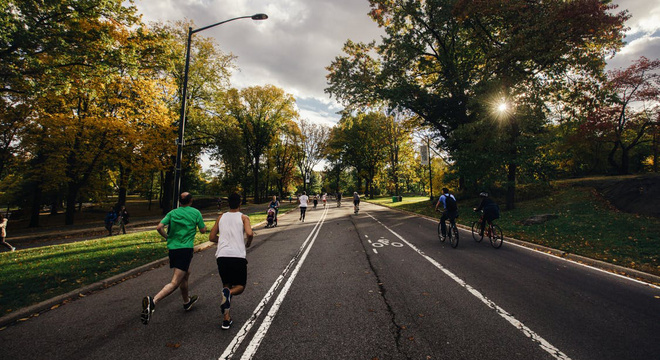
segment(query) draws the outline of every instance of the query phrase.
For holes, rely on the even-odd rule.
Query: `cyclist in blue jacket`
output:
[[[455,220],[458,216],[458,211],[456,199],[453,195],[450,194],[448,188],[442,188],[443,195],[439,199],[436,205],[435,209],[437,212],[441,203],[443,207],[443,211],[442,215],[440,219],[441,225],[441,232],[443,237],[445,237],[447,232],[446,225],[446,221],[448,218],[451,222],[455,222]]]

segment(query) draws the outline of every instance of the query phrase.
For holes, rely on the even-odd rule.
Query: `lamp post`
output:
[[[176,209],[179,204],[179,196],[181,181],[181,170],[182,154],[184,143],[184,135],[186,120],[187,92],[187,88],[189,69],[192,34],[232,21],[242,19],[264,20],[269,17],[265,14],[257,14],[249,16],[242,16],[219,22],[211,25],[196,29],[189,27],[186,50],[186,59],[184,71],[184,77],[182,93],[182,101],[180,113],[179,132],[177,142],[177,151],[175,167],[173,195],[172,209]]]

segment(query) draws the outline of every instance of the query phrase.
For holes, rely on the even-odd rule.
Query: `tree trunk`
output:
[[[655,129],[653,136],[652,146],[653,150],[653,172],[657,173],[658,171],[658,159],[659,151],[658,146],[659,148],[658,129],[659,124]]]
[[[31,211],[29,226],[31,228],[35,227],[39,227],[39,220],[41,204],[42,195],[42,191],[41,186],[38,182],[34,184],[33,193]]]
[[[620,144],[618,141],[614,143],[614,146],[608,155],[608,162],[613,169],[617,172],[620,172],[620,168],[618,164],[616,163],[615,158],[616,151],[618,150]]]
[[[80,187],[77,183],[69,182],[67,188],[66,200],[65,221],[65,225],[74,225],[74,218],[76,201],[77,197]]]
[[[128,180],[129,170],[127,169],[122,165],[120,165],[119,168],[120,172],[119,177],[119,188],[118,201],[118,205],[122,206],[126,204],[127,190],[127,186]]]
[[[508,172],[507,177],[507,182],[506,205],[506,210],[510,210],[514,209],[515,205],[515,188],[516,176],[517,164],[511,163],[507,165]]]
[[[625,175],[629,173],[630,162],[629,159],[629,148],[623,147],[622,145],[621,164],[620,169],[620,173],[621,175]]]
[[[255,156],[253,167],[253,171],[254,191],[254,203],[256,204],[260,202],[259,181],[259,157]]]

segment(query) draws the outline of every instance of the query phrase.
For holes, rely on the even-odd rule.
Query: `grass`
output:
[[[660,219],[618,211],[589,187],[564,187],[554,192],[551,196],[524,202],[517,203],[514,211],[501,211],[501,217],[496,222],[500,225],[507,236],[634,269],[660,276]],[[439,218],[439,213],[435,213],[432,205],[426,197],[404,197],[402,202],[394,203],[389,197],[376,199],[371,202]],[[477,215],[470,210],[477,205],[477,199],[459,201],[460,216],[457,222],[469,226],[477,219]],[[520,222],[532,216],[542,214],[553,214],[559,216],[542,224],[525,226]]]
[[[14,252],[4,252],[0,254],[0,315],[4,315],[16,310],[74,290],[162,258],[168,255],[165,241],[154,231],[147,231],[92,240],[21,250]],[[266,219],[266,210],[248,215],[253,226]],[[208,241],[208,234],[196,234],[195,245]],[[284,204],[281,208],[281,212],[296,206],[292,204]],[[205,222],[209,230],[214,222]]]

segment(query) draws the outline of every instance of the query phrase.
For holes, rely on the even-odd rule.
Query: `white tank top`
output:
[[[244,240],[244,226],[242,220],[242,212],[226,212],[221,217],[219,223],[219,239],[217,249],[215,254],[216,258],[225,257],[246,258],[246,250]]]

